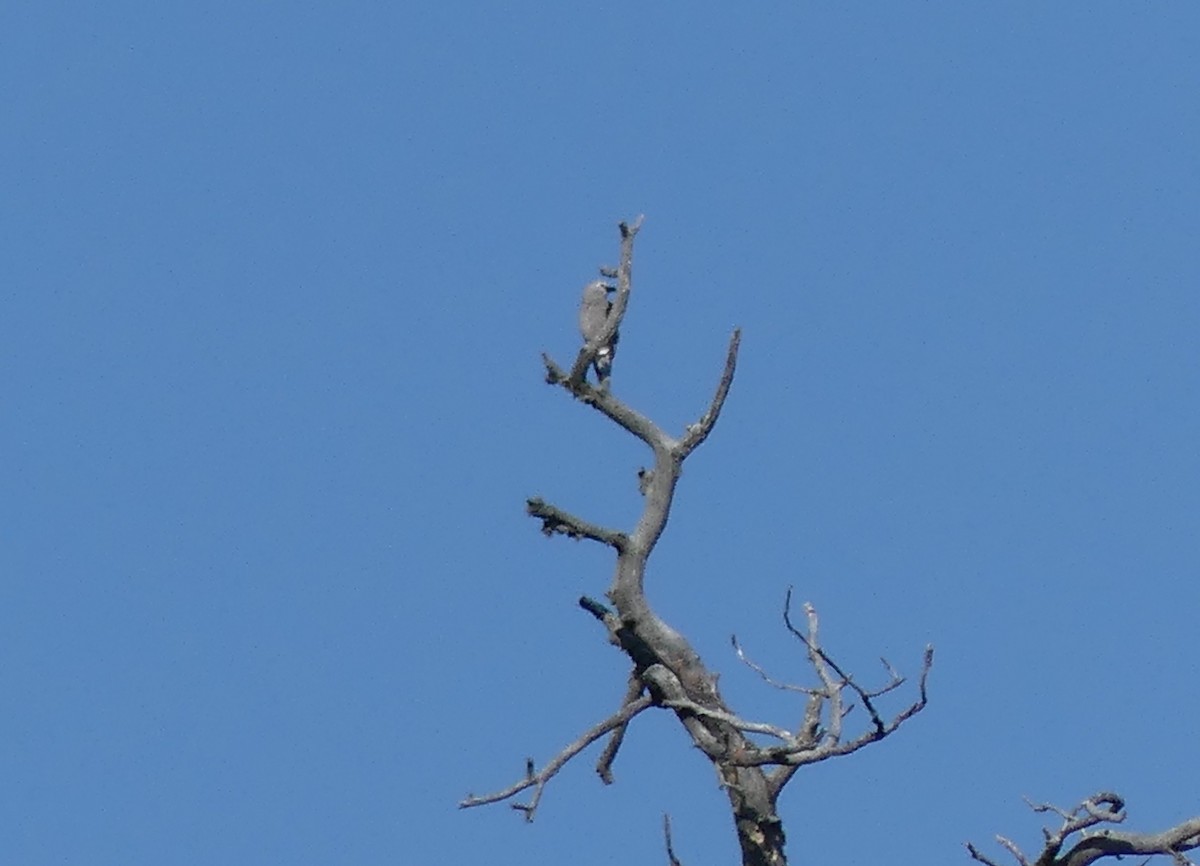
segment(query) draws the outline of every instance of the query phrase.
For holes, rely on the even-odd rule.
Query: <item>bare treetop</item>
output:
[[[599,542],[614,550],[617,562],[603,601],[584,595],[578,604],[604,626],[609,640],[623,651],[631,665],[624,697],[617,711],[582,734],[540,769],[528,758],[522,778],[495,793],[464,798],[462,808],[504,801],[532,788],[531,799],[511,805],[532,821],[546,786],[560,769],[590,744],[608,737],[595,768],[604,783],[611,783],[615,758],[634,718],[652,707],[672,711],[700,752],[712,763],[728,800],[746,866],[783,866],[785,834],[774,804],[785,785],[802,766],[852,753],[891,734],[926,706],[926,682],[932,661],[932,647],[925,651],[914,700],[891,718],[883,717],[876,702],[906,683],[886,662],[887,682],[875,689],[864,688],[835,662],[819,641],[817,612],[806,604],[804,627],[792,625],[790,590],[783,611],[784,624],[805,648],[815,683],[809,686],[787,686],[805,695],[797,729],[742,717],[729,708],[718,690],[717,679],[684,636],[667,624],[651,607],[643,591],[648,558],[665,529],[684,461],[709,437],[720,417],[735,377],[741,332],[733,329],[711,399],[696,421],[673,434],[616,396],[612,372],[616,343],[632,290],[633,247],[641,219],[620,225],[620,259],[617,268],[600,268],[601,279],[586,285],[580,309],[580,330],[584,343],[568,371],[543,354],[547,382],[560,387],[644,443],[651,452],[653,464],[630,474],[644,498],[642,513],[630,531],[601,526],[537,497],[527,500],[527,513],[541,522],[543,533]],[[866,728],[856,735],[846,731],[844,721],[855,702],[865,708]],[[738,657],[766,678],[765,670],[749,660],[735,639]],[[678,863],[667,825],[670,862]],[[589,367],[597,373],[596,385],[586,379]]]

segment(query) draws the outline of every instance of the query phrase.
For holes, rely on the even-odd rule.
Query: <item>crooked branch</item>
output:
[[[571,393],[577,399],[599,411],[611,420],[652,447],[671,447],[674,443],[668,435],[650,419],[613,396],[608,387],[598,387],[583,379],[575,382],[548,354],[543,353],[542,357],[546,370],[546,381],[550,384],[559,384]]]
[[[718,420],[734,378],[741,335],[741,328],[735,328],[730,338],[724,369],[712,401],[708,409],[698,422],[689,426],[678,447],[679,460],[685,458],[706,439]]]
[[[1200,848],[1200,816],[1194,817],[1166,830],[1153,834],[1133,833],[1106,828],[1084,833],[1102,825],[1123,823],[1126,818],[1124,798],[1112,792],[1099,792],[1068,811],[1049,804],[1029,804],[1031,809],[1040,813],[1052,812],[1064,819],[1057,829],[1043,828],[1044,847],[1032,866],[1087,866],[1105,857],[1144,856],[1169,856],[1178,866],[1188,866],[1193,863],[1184,853]],[[1030,866],[1030,860],[1016,844],[1001,835],[995,839],[1022,866]],[[967,851],[973,859],[991,866],[1000,866],[971,843],[966,843]],[[1085,834],[1064,852],[1068,839],[1078,833]]]
[[[561,751],[539,771],[535,771],[533,759],[527,759],[525,778],[502,790],[490,794],[478,796],[470,794],[459,803],[459,808],[467,808],[504,801],[529,788],[534,788],[534,794],[528,802],[511,804],[514,809],[523,812],[527,821],[532,821],[546,784],[577,754],[610,731],[627,724],[634,717],[653,704],[649,696],[643,696],[625,704],[613,715],[584,732],[580,737]]]

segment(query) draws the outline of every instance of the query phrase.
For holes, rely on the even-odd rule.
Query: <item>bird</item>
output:
[[[580,331],[586,343],[590,343],[600,338],[608,324],[608,319],[614,305],[607,295],[613,288],[601,280],[597,280],[584,287],[579,316]],[[615,329],[607,344],[600,346],[593,361],[593,367],[600,383],[604,384],[610,375],[619,335]]]

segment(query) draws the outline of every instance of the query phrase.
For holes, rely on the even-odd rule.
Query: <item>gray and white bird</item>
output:
[[[601,280],[597,280],[585,286],[579,316],[580,331],[586,343],[600,338],[606,328],[613,305],[607,294],[613,289]],[[615,330],[610,340],[599,348],[593,362],[593,367],[600,383],[604,383],[610,375],[619,335]]]

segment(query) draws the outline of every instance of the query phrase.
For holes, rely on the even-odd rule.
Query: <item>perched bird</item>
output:
[[[599,338],[605,330],[613,305],[608,296],[612,288],[602,281],[598,280],[588,284],[584,289],[579,318],[580,330],[585,342],[591,342]],[[604,383],[609,377],[619,335],[615,330],[608,343],[599,347],[593,362],[593,367],[600,383]]]

